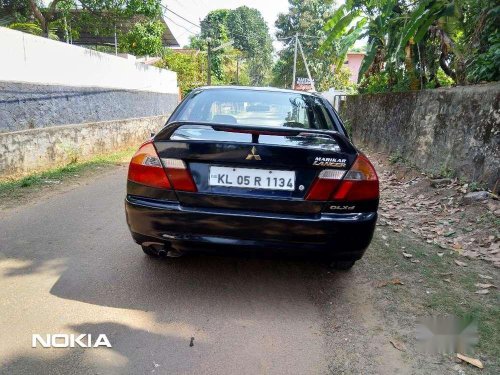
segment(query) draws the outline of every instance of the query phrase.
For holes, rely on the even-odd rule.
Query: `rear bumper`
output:
[[[377,218],[377,212],[365,213],[301,215],[269,213],[228,209],[200,208],[182,206],[177,202],[170,202],[146,199],[128,195],[125,202],[127,221],[134,240],[140,244],[147,242],[164,243],[186,251],[204,248],[229,248],[234,252],[247,248],[276,251],[315,253],[322,253],[337,259],[355,260],[361,258],[372,238]]]

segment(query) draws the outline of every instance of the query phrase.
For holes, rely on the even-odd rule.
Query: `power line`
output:
[[[198,34],[196,33],[198,32],[193,32],[193,31],[186,28],[185,26],[181,25],[173,20],[169,17],[165,15],[164,17],[171,22],[177,26],[180,27],[186,31],[194,35]]]
[[[201,27],[197,24],[187,19],[175,12],[163,5],[161,5],[165,10],[171,13],[180,18],[186,22],[190,23],[192,25],[201,29]]]

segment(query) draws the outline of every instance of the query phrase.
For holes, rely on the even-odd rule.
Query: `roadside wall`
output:
[[[178,102],[177,76],[174,72],[134,62],[136,58],[123,58],[0,27],[0,49],[3,54],[0,59],[0,178],[17,176],[66,164],[75,159],[87,159],[97,154],[107,153],[138,146],[165,123],[168,115],[173,111]]]
[[[165,69],[161,69],[135,62],[135,59],[128,59],[49,39],[40,37],[10,29],[0,27],[0,45],[3,53],[0,62],[0,81],[12,81],[66,86],[89,87],[97,87],[144,91],[162,93],[178,94],[176,73]]]
[[[79,123],[163,115],[172,111],[178,101],[177,76],[175,72],[150,66],[135,62],[134,58],[128,59],[16,31],[0,27],[0,48],[3,53],[0,59],[0,132],[15,131]]]
[[[131,90],[122,90],[110,88],[86,87],[77,87],[54,85],[46,85],[11,82],[0,82],[0,133],[5,132],[48,127],[85,122],[92,122],[163,115],[172,111],[178,103],[178,94],[166,94],[154,92]]]
[[[426,171],[437,174],[450,174],[487,185],[491,189],[497,192],[500,188],[500,113],[499,109],[500,91],[500,83],[487,84],[443,89],[427,90],[412,92],[348,96],[341,109],[342,118],[351,126],[354,142],[366,145],[376,150],[399,155]]]
[[[108,153],[132,147],[136,147],[150,137],[151,132],[156,132],[165,124],[167,116],[150,117],[89,123],[20,131],[0,134],[0,176],[4,177],[14,175],[19,175],[63,165],[68,163],[73,159],[85,159],[93,155]]]

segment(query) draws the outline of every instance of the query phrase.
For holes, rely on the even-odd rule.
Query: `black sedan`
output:
[[[237,87],[207,87],[194,90],[178,106],[160,132],[141,146],[131,161],[128,174],[126,205],[127,222],[134,239],[149,256],[165,255],[175,257],[192,250],[224,249],[237,252],[247,249],[289,253],[302,252],[326,256],[337,269],[348,269],[362,256],[369,245],[375,228],[379,198],[379,182],[374,168],[368,159],[351,142],[339,117],[331,105],[319,95],[282,89]]]

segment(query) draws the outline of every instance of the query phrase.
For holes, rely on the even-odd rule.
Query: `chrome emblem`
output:
[[[256,150],[255,146],[253,146],[250,152],[246,158],[246,160],[261,160],[261,159],[260,155],[256,154]]]

